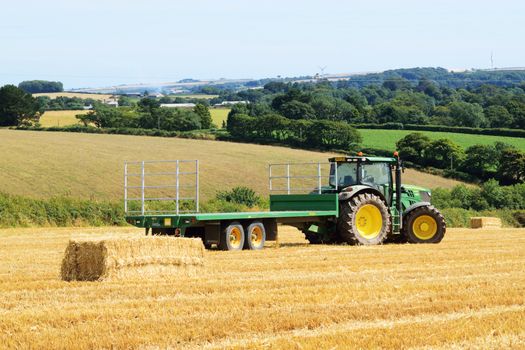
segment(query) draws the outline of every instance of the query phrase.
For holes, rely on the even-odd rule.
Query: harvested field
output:
[[[34,97],[45,96],[50,97],[48,98],[54,99],[58,97],[80,98],[85,99],[92,99],[101,101],[112,97],[114,95],[108,94],[93,94],[89,93],[67,92],[58,92],[56,93],[41,93],[33,94]]]
[[[450,229],[442,243],[437,245],[393,245],[366,247],[308,245],[295,229],[281,229],[280,247],[269,246],[263,251],[224,252],[216,251],[205,252],[206,263],[202,274],[182,277],[172,281],[159,278],[96,282],[63,282],[59,277],[60,263],[69,238],[81,232],[101,236],[107,229],[49,229],[0,229],[0,344],[5,348],[125,348],[160,349],[287,348],[297,349],[400,348],[420,349],[479,348],[525,348],[525,230],[521,229]],[[109,229],[124,235],[141,234],[141,230],[131,228]]]
[[[86,114],[90,111],[78,110],[62,110],[60,111],[46,111],[40,118],[40,124],[44,127],[62,127],[70,125],[81,124],[79,120],[76,117],[76,115],[81,114]]]

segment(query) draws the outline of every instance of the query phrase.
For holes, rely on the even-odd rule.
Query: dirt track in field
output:
[[[394,348],[435,349],[462,348],[525,348],[525,229],[481,230],[451,229],[440,245],[394,245],[366,247],[308,245],[296,230],[283,228],[278,247],[270,243],[264,251],[224,252],[212,251],[206,252],[206,265],[200,274],[170,279],[66,283],[58,278],[59,265],[68,238],[81,232],[91,232],[96,235],[109,231],[142,233],[135,229],[49,229],[0,230],[0,344],[9,348],[107,348],[111,347],[152,349],[163,348],[294,348],[301,349]]]

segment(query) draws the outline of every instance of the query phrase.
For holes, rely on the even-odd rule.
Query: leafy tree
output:
[[[437,84],[426,78],[421,78],[423,79],[420,79],[417,87],[416,90],[434,98],[437,100],[441,100],[443,96],[441,90]]]
[[[385,102],[378,105],[374,106],[372,113],[373,120],[378,123],[383,123],[396,122],[406,124],[427,124],[428,119],[418,106],[401,106],[391,102]]]
[[[439,140],[432,141],[424,151],[425,161],[426,164],[439,168],[454,168],[461,163],[464,158],[464,153],[463,149],[449,139],[437,139]]]
[[[37,100],[27,93],[13,85],[6,85],[0,88],[0,126],[12,126],[30,124],[38,122],[41,112],[42,112],[41,107]]]
[[[282,105],[280,109],[281,113],[287,118],[292,119],[315,119],[316,115],[314,110],[309,104],[305,103],[295,100],[287,102]]]
[[[268,83],[264,85],[264,90],[266,90],[272,93],[281,93],[286,92],[288,88],[287,84],[286,84],[282,82],[272,81],[273,82],[268,82]]]
[[[255,123],[255,129],[257,134],[263,139],[273,139],[282,140],[286,139],[287,133],[287,129],[289,124],[289,120],[277,114],[269,114],[264,116],[256,118]]]
[[[145,97],[140,100],[137,104],[139,111],[145,113],[151,113],[156,109],[160,108],[160,102],[154,98]]]
[[[310,147],[325,149],[338,149],[348,151],[352,149],[356,149],[362,140],[361,136],[358,131],[346,123],[323,120],[317,120],[312,122],[311,126],[308,128],[306,137],[307,143]]]
[[[187,131],[201,129],[201,123],[200,116],[193,112],[188,110],[175,108],[159,108],[150,113],[145,112],[141,114],[138,122],[141,127],[151,129],[158,128],[162,130],[175,131]]]
[[[504,106],[498,105],[493,105],[486,108],[484,112],[485,116],[486,116],[488,125],[493,128],[507,128],[512,127],[514,121],[512,116]]]
[[[99,128],[137,127],[137,116],[136,112],[129,108],[124,107],[120,108],[114,108],[100,103],[96,103],[93,110],[85,114],[80,114],[75,117],[85,125],[93,125]]]
[[[465,155],[465,159],[461,165],[461,169],[466,172],[482,178],[485,177],[486,173],[492,170],[495,170],[498,164],[498,158],[495,147],[490,145],[475,145],[466,149]]]
[[[419,164],[424,163],[425,155],[424,153],[431,143],[431,141],[429,137],[421,133],[410,133],[398,141],[396,144],[397,149],[403,159]]]
[[[458,101],[449,103],[450,115],[458,126],[477,127],[483,127],[487,125],[485,117],[483,113],[483,109],[480,105],[476,103],[471,103]]]
[[[200,118],[201,127],[204,129],[209,129],[213,127],[213,124],[211,114],[207,106],[203,104],[199,103],[194,107],[193,112],[197,114]]]
[[[386,79],[383,83],[383,87],[385,88],[393,91],[398,90],[407,90],[411,88],[411,85],[409,81],[403,78],[399,77],[393,77],[395,78],[390,78]]]
[[[514,121],[513,123],[513,127],[519,128],[521,129],[525,129],[525,103],[515,100],[508,102],[505,106],[506,108],[512,116]]]
[[[228,114],[228,118],[236,114],[240,114],[249,115],[250,113],[248,108],[249,107],[244,104],[237,104],[233,105],[229,113]]]
[[[252,136],[252,132],[255,128],[256,118],[250,116],[246,114],[237,113],[233,114],[229,113],[227,120],[227,129],[231,136],[237,139],[248,139]]]
[[[295,88],[291,88],[286,93],[275,96],[271,104],[276,111],[280,111],[282,105],[288,102],[294,101],[294,100],[305,103],[309,103],[311,99],[311,96],[302,92],[301,90]]]
[[[39,80],[34,80],[30,81],[24,81],[19,83],[18,87],[28,93],[44,93],[63,92],[63,84],[60,82],[49,81]]]
[[[501,151],[499,160],[498,175],[501,183],[506,184],[513,184],[523,182],[525,181],[525,153],[521,151],[514,148],[506,148]]]

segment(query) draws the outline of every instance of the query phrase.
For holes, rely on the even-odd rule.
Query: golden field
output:
[[[81,114],[85,114],[89,112],[84,110],[61,110],[59,111],[46,111],[40,118],[39,123],[44,127],[52,127],[56,126],[60,127],[77,124],[81,124],[75,115]]]
[[[39,93],[33,94],[34,97],[45,96],[49,97],[52,99],[59,97],[66,97],[73,98],[75,97],[85,99],[92,99],[102,101],[110,98],[114,95],[108,94],[96,94],[84,93],[62,92],[58,92],[54,93]]]
[[[0,191],[15,194],[40,198],[64,195],[78,198],[119,200],[123,198],[123,169],[125,160],[148,160],[200,159],[201,196],[203,200],[213,197],[217,190],[224,190],[241,185],[249,186],[265,197],[268,193],[268,163],[326,161],[331,154],[293,149],[282,147],[203,140],[138,136],[25,131],[0,129],[0,138],[2,142],[2,154],[0,161]],[[408,169],[404,174],[404,182],[431,188],[454,186],[460,182]]]
[[[227,121],[227,116],[231,109],[227,108],[210,108],[209,110],[214,124],[219,128],[221,128],[223,123]]]
[[[461,348],[484,349],[525,349],[525,229],[485,230],[451,229],[440,245],[391,245],[367,247],[308,245],[295,229],[281,229],[279,247],[270,244],[264,250],[235,252],[207,251],[201,273],[169,279],[141,279],[98,282],[62,282],[59,277],[60,263],[69,238],[84,232],[97,236],[107,231],[127,235],[142,232],[133,228],[111,228],[91,229],[47,228],[0,230],[0,342],[2,348],[82,349],[105,348],[150,349],[242,349],[247,348],[324,349],[379,348],[404,349],[440,349]]]

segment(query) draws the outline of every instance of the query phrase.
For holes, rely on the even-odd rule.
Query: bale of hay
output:
[[[502,227],[502,223],[500,218],[494,217],[471,217],[470,220],[470,224],[471,228],[500,228]]]
[[[204,247],[201,239],[189,238],[178,238],[162,236],[140,237],[108,237],[71,239],[66,249],[61,268],[61,278],[66,281],[91,281],[111,279],[148,278],[159,276],[167,276],[194,271],[195,267],[202,266],[204,262]]]

